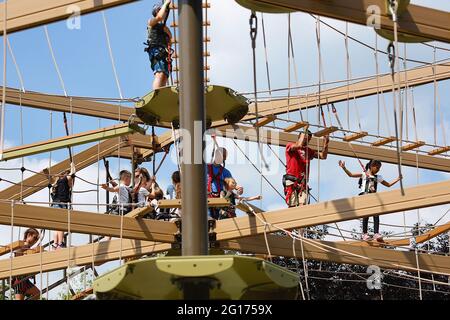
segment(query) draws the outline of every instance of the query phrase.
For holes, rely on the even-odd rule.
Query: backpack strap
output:
[[[211,194],[212,190],[212,181],[214,180],[216,183],[217,189],[217,193],[220,193],[221,191],[221,184],[222,176],[224,168],[221,166],[220,166],[217,174],[215,176],[214,173],[213,166],[212,164],[208,164],[208,194]]]

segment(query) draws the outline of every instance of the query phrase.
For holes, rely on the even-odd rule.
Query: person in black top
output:
[[[147,39],[148,48],[146,48],[154,75],[153,90],[166,86],[169,75],[169,53],[172,36],[170,29],[166,26],[166,22],[169,11],[168,10],[171,0],[165,0],[162,6],[161,4],[154,5],[152,12],[153,18],[149,19],[147,28],[148,32],[148,41]]]
[[[57,177],[56,181],[52,185],[52,191],[51,195],[53,200],[51,207],[53,208],[68,209],[71,202],[71,195],[75,174],[75,166],[72,161],[70,171],[66,170],[60,173]],[[55,234],[53,247],[56,249],[65,247],[64,236],[64,231],[57,231]]]

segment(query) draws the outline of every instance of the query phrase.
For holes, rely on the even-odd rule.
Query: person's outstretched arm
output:
[[[318,158],[322,160],[326,160],[328,155],[329,142],[330,140],[329,135],[326,135],[325,137],[323,149],[322,151],[317,153],[318,154],[317,157]]]
[[[348,170],[345,165],[345,162],[340,160],[339,163],[339,165],[349,177],[356,178],[361,178],[362,176],[362,174],[360,173],[353,173]]]
[[[396,184],[398,182],[402,179],[402,176],[399,176],[399,177],[390,183],[389,184],[388,182],[384,180],[380,183],[384,186],[389,188]]]
[[[157,14],[156,17],[151,18],[148,23],[149,26],[152,27],[161,22],[164,21],[165,17],[167,13],[167,9],[171,2],[171,0],[166,0]]]

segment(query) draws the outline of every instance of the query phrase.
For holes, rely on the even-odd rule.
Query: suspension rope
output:
[[[2,98],[2,102],[0,114],[1,119],[0,124],[0,159],[3,153],[4,147],[4,130],[5,124],[4,117],[5,119],[6,97],[7,75],[7,50],[6,52],[7,44],[7,17],[8,19],[7,12],[7,0],[4,0],[4,6],[3,4],[4,10],[3,15],[4,19],[3,24],[3,79]]]
[[[105,13],[102,10],[102,16],[105,33],[108,48],[109,56],[111,61],[113,72],[115,79],[120,98],[123,99],[123,96],[121,87],[116,67],[112,49],[108,27]]]
[[[389,8],[391,12],[394,25],[394,36],[395,40],[389,44],[388,48],[391,71],[392,81],[393,103],[395,127],[396,146],[397,152],[397,161],[398,171],[400,178],[402,175],[402,163],[401,148],[402,140],[399,141],[398,116],[397,118],[397,98],[395,92],[396,92],[395,88],[396,84],[395,75],[397,72],[397,83],[399,99],[400,115],[400,139],[402,139],[402,106],[400,92],[400,75],[398,70],[399,68],[399,55],[397,54],[398,44],[398,33],[397,10],[397,6],[396,0],[389,0]],[[402,196],[406,195],[405,194],[402,179],[400,179],[400,187]]]
[[[17,62],[8,37],[6,37],[7,45],[8,45],[8,49],[15,67],[16,71],[21,87],[21,91],[25,93],[25,88],[23,78],[19,67]]]
[[[257,78],[256,55],[256,42],[258,27],[258,19],[256,15],[255,11],[252,11],[249,21],[250,29],[250,34],[252,51],[253,69],[253,75],[254,95],[254,99],[256,118],[256,122],[260,121],[259,120],[258,104],[257,91]],[[262,150],[260,139],[260,131],[259,126],[256,126],[257,139],[257,143],[259,154],[259,159],[262,166],[263,163],[267,171],[269,167],[264,157]]]

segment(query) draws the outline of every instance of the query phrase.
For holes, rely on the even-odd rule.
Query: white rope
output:
[[[7,6],[7,0],[4,0],[4,10],[3,14],[4,18],[3,25],[3,79],[2,98],[2,102],[0,114],[1,119],[0,124],[0,160],[2,157],[4,146],[4,132],[5,124],[4,117],[5,119],[6,97],[7,75],[7,53],[6,49],[7,45]]]
[[[26,93],[25,92],[25,88],[24,83],[20,69],[18,65],[13,51],[11,46],[9,38],[6,38],[7,43],[9,52],[11,56],[13,63],[14,63],[17,75],[18,76],[21,87],[22,92]]]
[[[104,11],[102,11],[102,15],[105,32],[108,47],[109,53],[110,58],[116,83],[120,98],[123,99],[122,89],[121,88],[116,68],[112,48],[111,46],[109,33],[106,18]]]
[[[62,75],[59,68],[54,52],[50,38],[50,37],[47,26],[45,24],[44,29],[48,46],[49,50],[50,51],[54,66],[56,70],[60,83],[64,93],[65,97],[68,97],[67,92]]]
[[[12,200],[11,203],[11,233],[10,242],[11,240],[10,249],[10,263],[9,267],[10,267],[9,281],[10,285],[9,289],[10,293],[10,300],[12,300],[12,289],[13,285],[12,280],[13,257],[14,255],[13,251],[13,247],[14,221],[14,200]]]
[[[422,291],[421,275],[420,272],[418,256],[417,250],[415,250],[415,255],[417,268],[417,272],[419,281],[419,294],[420,300],[423,300]]]
[[[293,255],[295,259],[296,265],[296,269],[298,275],[299,273],[299,266],[298,268],[299,263],[297,257],[295,247],[295,240],[296,239],[292,238],[292,245]],[[306,300],[305,296],[302,282],[300,276],[299,277],[298,282],[299,284],[302,297],[303,300]]]
[[[302,237],[300,241],[301,246],[301,250],[303,266],[305,278],[306,290],[308,300],[310,300],[310,292],[308,280],[308,269],[307,260],[305,259],[303,243]]]

